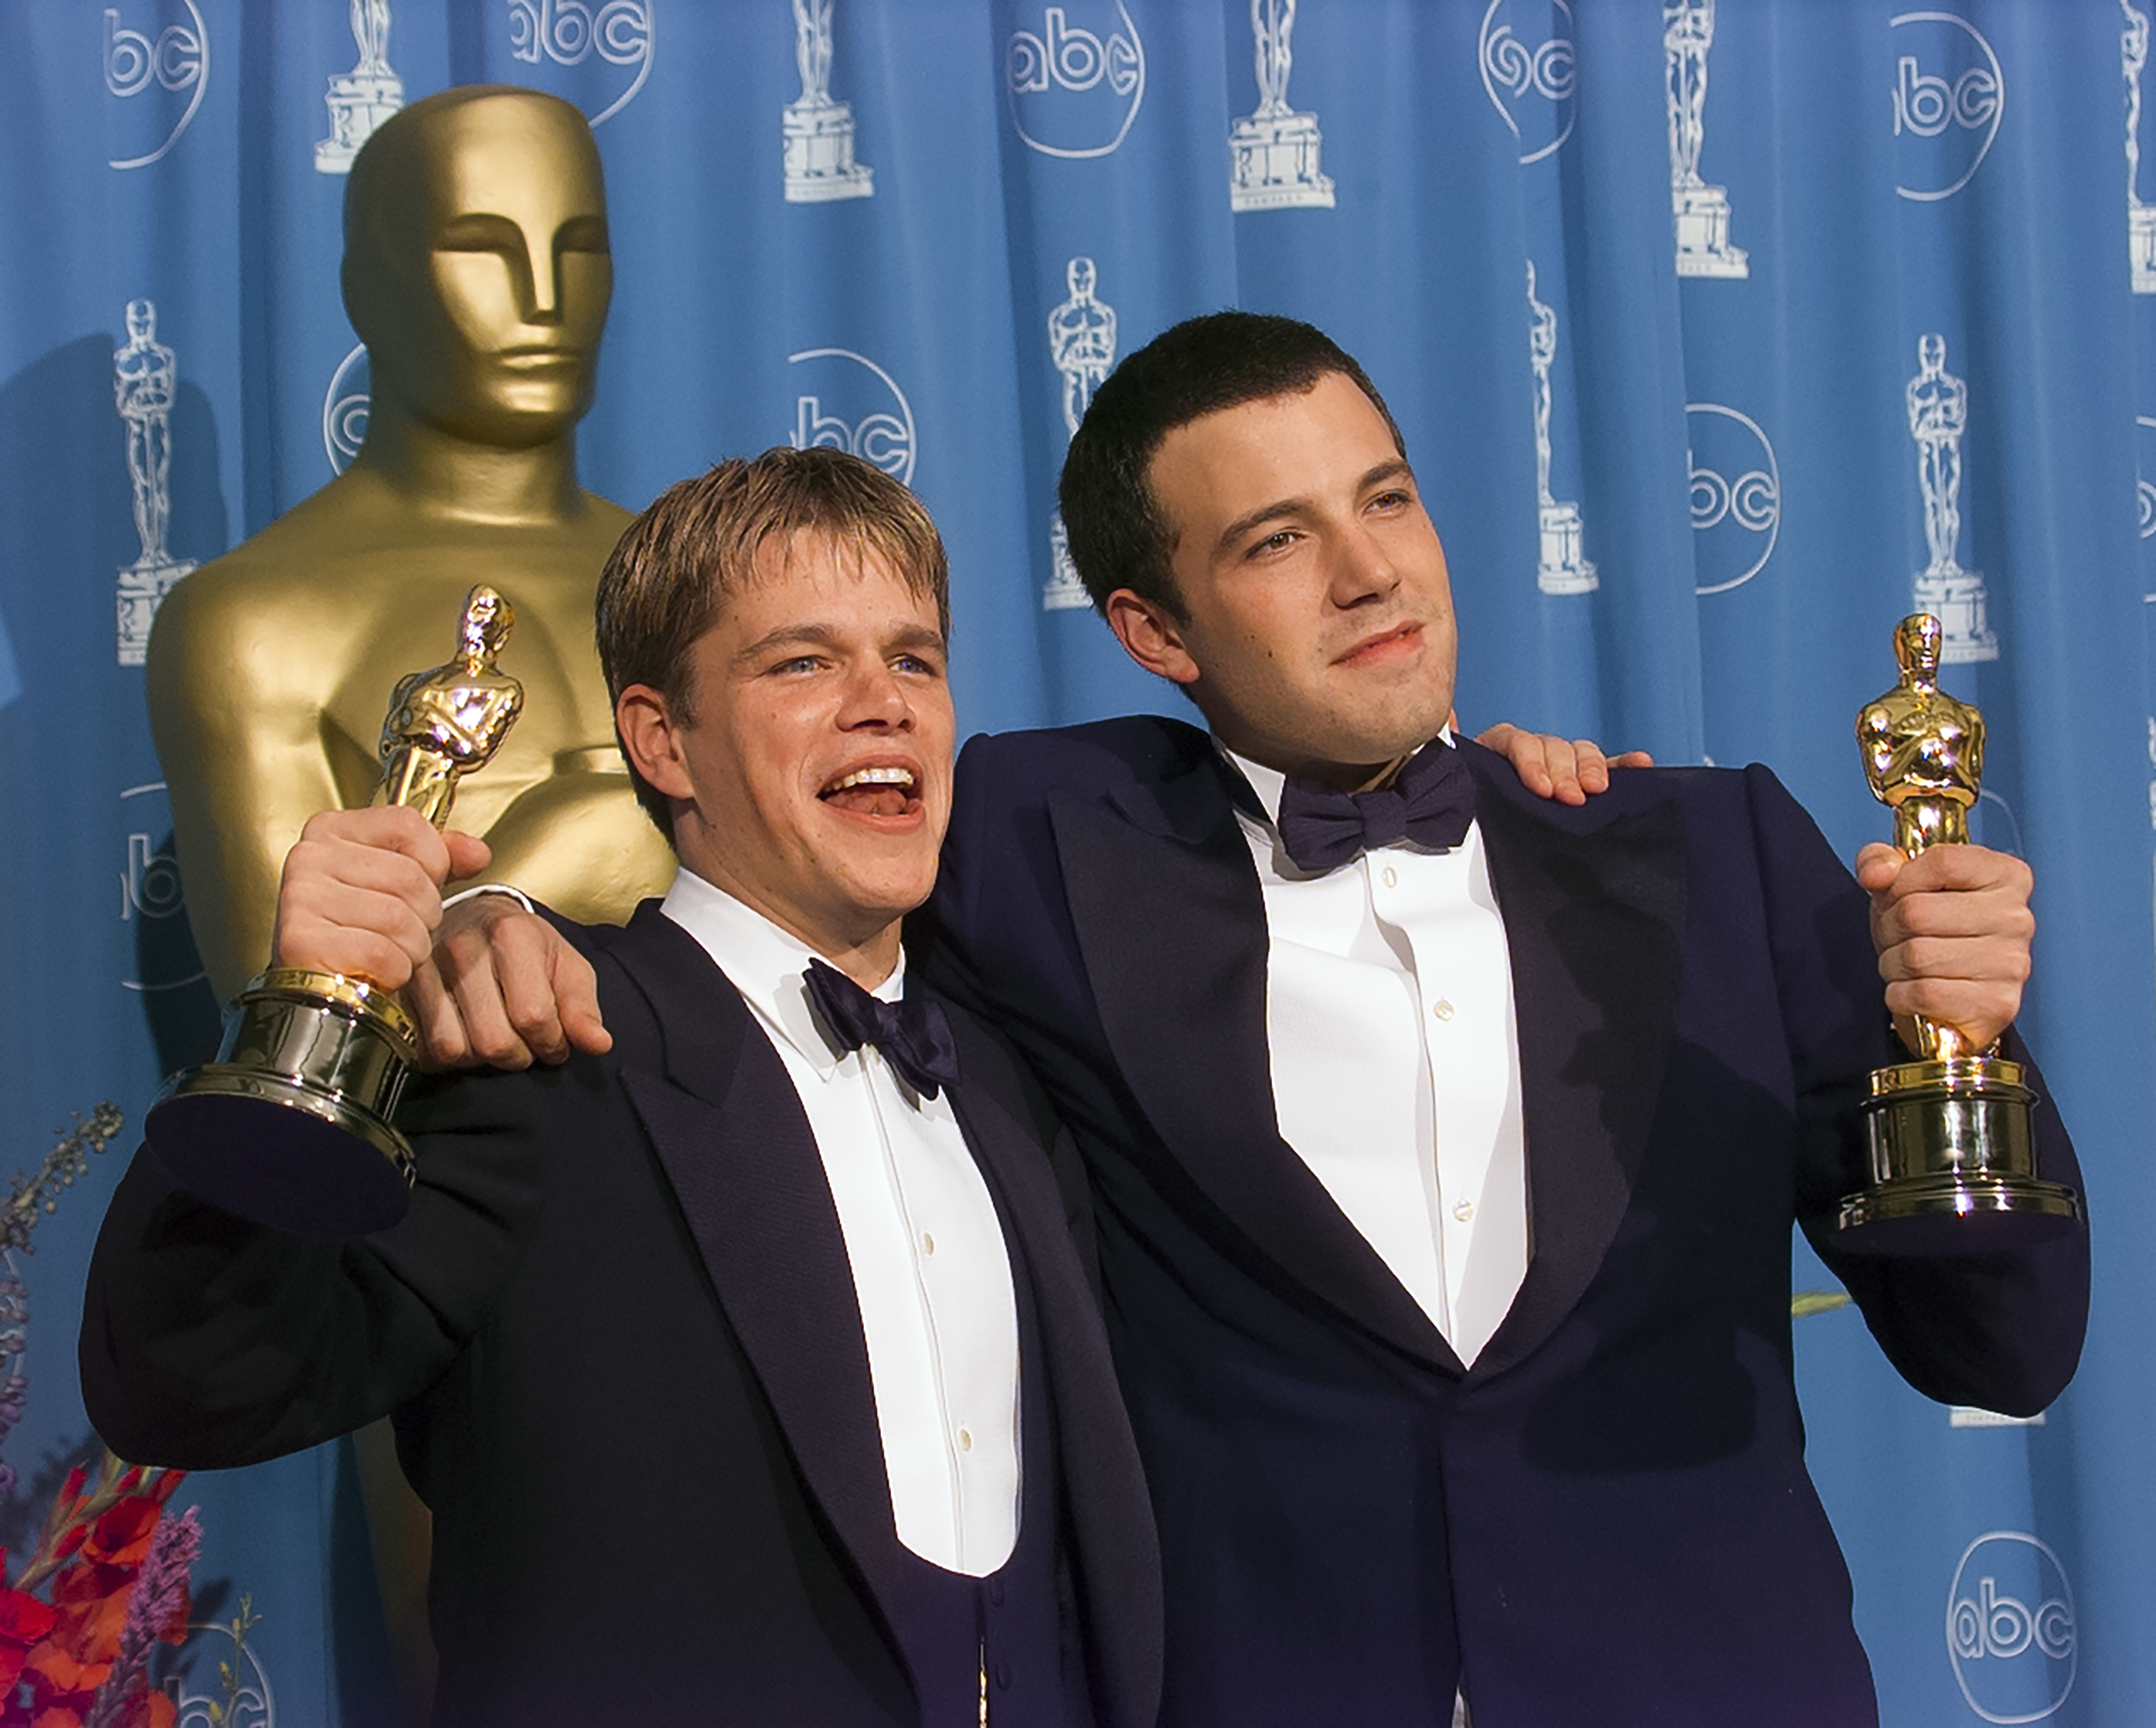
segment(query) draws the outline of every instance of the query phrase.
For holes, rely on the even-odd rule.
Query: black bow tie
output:
[[[1371,790],[1348,794],[1290,777],[1282,788],[1277,826],[1282,845],[1299,869],[1313,873],[1327,872],[1368,849],[1407,840],[1432,851],[1448,851],[1460,845],[1474,815],[1474,779],[1456,750],[1440,739],[1431,743],[1404,764],[1390,784]]]
[[[808,992],[824,1022],[843,1048],[851,1051],[874,1043],[893,1068],[924,1098],[934,1099],[942,1086],[955,1085],[959,1078],[956,1045],[942,1006],[933,1001],[907,997],[892,1003],[874,996],[846,975],[818,959],[811,959],[804,976]]]

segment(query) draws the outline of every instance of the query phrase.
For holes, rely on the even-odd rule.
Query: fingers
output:
[[[521,1070],[536,1060],[559,1063],[576,1050],[597,1054],[612,1047],[598,1011],[595,976],[588,961],[550,924],[506,897],[482,896],[448,913],[429,966],[413,980],[413,1007],[420,1019],[425,1058],[437,1067],[480,1063]]]
[[[1988,1046],[2014,1020],[2030,970],[2035,920],[2029,902],[2034,879],[2022,861],[1979,846],[1952,845],[1933,847],[1912,860],[1876,845],[1866,847],[1858,860],[1858,879],[1872,893],[1871,926],[1887,1007],[1898,1016],[1914,1014],[1960,1031],[1979,1047]]]
[[[461,1014],[432,955],[418,965],[402,992],[403,999],[418,1028],[423,1067],[430,1069],[444,1069],[477,1065],[482,1059],[472,1050]]]
[[[393,989],[402,986],[427,955],[441,913],[439,886],[450,867],[451,851],[440,835],[415,811],[386,808],[326,811],[311,818],[285,861],[271,947],[273,964],[357,976]]]
[[[1545,798],[1551,795],[1554,785],[1544,764],[1539,738],[1507,723],[1497,723],[1476,736],[1476,742],[1506,758],[1528,790]]]
[[[1611,767],[1651,767],[1651,758],[1645,752],[1630,752],[1613,761],[1592,739],[1568,740],[1554,735],[1532,733],[1502,722],[1481,733],[1476,741],[1506,757],[1525,787],[1537,795],[1573,805],[1584,804],[1590,796],[1608,790]]]

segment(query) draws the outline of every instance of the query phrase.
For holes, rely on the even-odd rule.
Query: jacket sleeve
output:
[[[1909,1059],[1890,1024],[1869,932],[1868,902],[1806,815],[1769,772],[1756,768],[1748,772],[1756,850],[1769,912],[1777,985],[1789,1039],[1801,1139],[1798,1215],[1810,1242],[1848,1290],[1885,1354],[1914,1388],[1938,1401],[2025,1415],[2044,1409],[2065,1387],[2078,1362],[2089,1300],[2089,1258],[2086,1223],[2049,1239],[1986,1244],[2016,1232],[1990,1218],[1965,1221],[1973,1251],[1950,1254],[1853,1252],[1835,1223],[1840,1200],[1870,1180],[1859,1110],[1870,1069]],[[2043,1101],[2035,1113],[2038,1174],[2079,1191],[2082,1182],[2070,1137],[2039,1073],[2031,1076]],[[2030,1057],[2011,1031],[2001,1053],[2027,1064]]]
[[[410,1212],[393,1228],[348,1242],[291,1235],[244,1221],[179,1189],[146,1148],[138,1151],[107,1210],[91,1259],[79,1347],[82,1391],[93,1425],[116,1453],[136,1462],[192,1468],[243,1465],[303,1448],[367,1423],[426,1389],[487,1319],[514,1272],[542,1203],[547,1150],[536,1127],[574,1093],[598,1083],[589,1063],[557,1071],[466,1076],[417,1085],[399,1119],[412,1131],[419,1171]]]

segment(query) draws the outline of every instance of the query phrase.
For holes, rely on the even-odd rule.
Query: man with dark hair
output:
[[[1957,1025],[1979,1047],[2010,1026],[2028,968],[2030,877],[2019,861],[1974,846],[1865,851],[1855,882],[1765,769],[1626,773],[1584,809],[1528,797],[1496,758],[1447,734],[1456,639],[1447,568],[1396,426],[1363,373],[1320,332],[1291,321],[1230,311],[1176,326],[1102,383],[1070,448],[1060,501],[1079,573],[1131,657],[1186,692],[1207,730],[1147,716],[969,743],[936,897],[907,935],[916,967],[1004,1029],[1074,1132],[1092,1177],[1110,1335],[1161,1529],[1168,1627],[1163,1722],[1178,1728],[1344,1722],[1440,1728],[1461,1701],[1482,1728],[1610,1721],[1667,1728],[1837,1728],[1876,1720],[1845,1566],[1804,1467],[1791,1360],[1788,1239],[1793,1218],[1842,1278],[1898,1370],[1932,1397],[2027,1414],[2056,1396],[2076,1361],[2088,1295],[2085,1234],[1953,1258],[1854,1256],[1834,1233],[1835,1201],[1864,1181],[1853,1111],[1866,1071],[1902,1058],[1888,1012]],[[2042,1175],[2076,1184],[2073,1151],[2051,1108],[2037,1115]]]
[[[1158,1698],[1160,1599],[1154,1530],[1093,1296],[1083,1178],[1037,1092],[977,1022],[904,983],[898,921],[929,892],[948,810],[955,725],[947,678],[945,553],[927,514],[898,483],[843,452],[776,450],[673,487],[629,527],[599,583],[600,649],[623,749],[680,859],[673,888],[621,928],[560,926],[596,973],[612,1049],[549,1067],[423,1083],[409,1108],[419,1181],[404,1222],[349,1244],[279,1235],[193,1200],[140,1154],[112,1202],[92,1265],[81,1340],[84,1396],[97,1428],[125,1456],[202,1468],[274,1458],[391,1413],[407,1473],[435,1513],[431,1618],[442,1661],[436,1720],[447,1723],[1106,1724],[1147,1728]],[[286,861],[275,938],[277,963],[402,982],[430,951],[444,879],[483,867],[485,846],[392,808],[318,815]]]

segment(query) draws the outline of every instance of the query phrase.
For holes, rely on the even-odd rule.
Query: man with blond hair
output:
[[[907,983],[898,922],[930,892],[949,807],[955,727],[946,671],[947,567],[934,526],[903,486],[842,452],[775,450],[675,486],[635,521],[608,563],[598,598],[600,654],[636,790],[680,859],[673,887],[622,928],[557,926],[595,970],[611,1047],[551,1067],[423,1083],[410,1108],[418,1184],[404,1222],[351,1244],[281,1236],[193,1200],[141,1153],[115,1197],[94,1258],[82,1336],[84,1393],[97,1428],[124,1455],[198,1468],[271,1458],[391,1414],[406,1471],[435,1515],[431,1620],[442,1663],[436,1720],[457,1725],[726,1721],[840,1725],[1148,1725],[1158,1700],[1160,1607],[1153,1527],[1091,1290],[1083,1181],[1037,1092],[978,1024]],[[485,845],[393,808],[321,813],[287,858],[278,908],[276,962],[402,983],[430,949],[444,880],[483,868]]]

